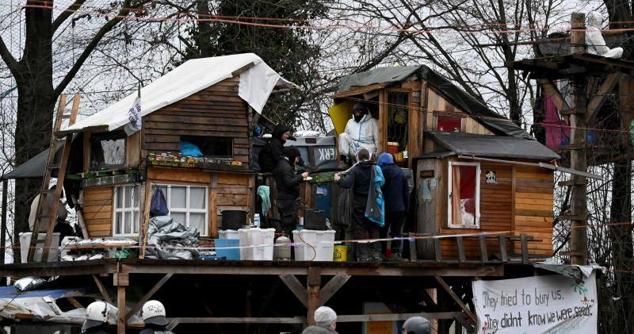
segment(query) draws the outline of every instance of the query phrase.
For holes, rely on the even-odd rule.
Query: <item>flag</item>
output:
[[[129,136],[135,133],[141,129],[142,125],[141,108],[141,104],[140,97],[137,97],[134,102],[131,108],[129,109],[128,114],[129,123],[124,127],[125,133]]]

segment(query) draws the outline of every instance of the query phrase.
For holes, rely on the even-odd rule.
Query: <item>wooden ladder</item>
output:
[[[73,102],[70,115],[64,115],[66,103],[66,95],[61,95],[60,97],[53,130],[51,135],[50,144],[46,166],[42,184],[39,195],[35,219],[28,252],[28,262],[33,262],[38,238],[38,235],[41,224],[46,224],[46,236],[42,252],[41,262],[46,262],[51,245],[53,232],[56,222],[60,199],[62,192],[71,146],[73,134],[71,133],[64,135],[62,142],[62,153],[60,161],[55,161],[57,151],[58,139],[58,133],[61,127],[63,119],[69,118],[69,126],[75,123],[77,117],[80,99],[80,97],[77,93],[73,98]],[[54,191],[50,192],[48,188],[54,170],[57,170],[57,185]],[[49,196],[54,197],[49,200]],[[50,202],[50,206],[45,204]],[[49,212],[45,212],[47,207]]]

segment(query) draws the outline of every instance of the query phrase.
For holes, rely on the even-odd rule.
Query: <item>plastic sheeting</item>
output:
[[[188,61],[141,89],[141,118],[159,109],[190,96],[223,80],[231,78],[241,71],[240,75],[239,96],[243,99],[255,110],[260,113],[270,94],[275,86],[296,87],[296,85],[284,79],[274,71],[258,56],[252,53],[241,54],[195,59]],[[95,114],[79,121],[64,131],[77,132],[88,127],[107,127],[107,131],[112,131],[129,123],[128,111],[138,97],[137,91]]]
[[[199,253],[194,247],[198,246],[199,233],[196,228],[188,228],[179,223],[174,221],[170,216],[158,216],[150,219],[148,230],[148,245],[146,258],[163,259],[179,259],[190,260],[198,257]]]

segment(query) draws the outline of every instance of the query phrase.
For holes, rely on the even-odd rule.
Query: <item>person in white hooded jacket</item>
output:
[[[376,154],[379,140],[378,123],[370,114],[366,106],[360,103],[353,105],[353,117],[347,122],[344,133],[340,134],[339,139],[339,153],[344,160],[353,159],[361,148],[366,148],[371,155]]]

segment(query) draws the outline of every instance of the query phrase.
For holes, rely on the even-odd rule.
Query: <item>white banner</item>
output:
[[[536,276],[526,278],[490,281],[473,281],[473,299],[478,319],[478,333],[527,333],[568,333],[583,334],[597,333],[597,320],[598,304],[595,272],[578,284],[574,279],[559,275]]]
[[[125,133],[129,136],[140,130],[142,126],[141,107],[141,101],[140,97],[137,97],[128,112],[128,117],[129,123],[124,127]]]

